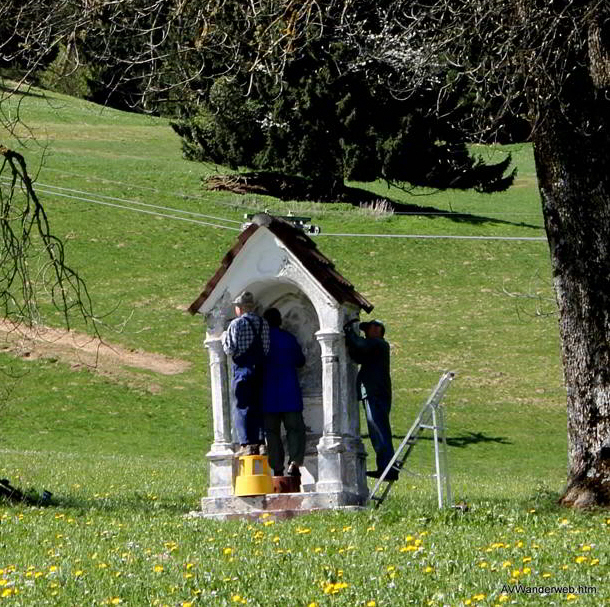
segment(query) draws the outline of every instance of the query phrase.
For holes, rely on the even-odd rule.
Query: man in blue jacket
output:
[[[392,395],[390,372],[390,346],[384,338],[385,332],[385,325],[379,320],[360,323],[359,328],[365,332],[365,339],[354,330],[355,319],[346,324],[344,329],[348,351],[352,359],[361,365],[357,377],[359,397],[364,406],[369,434],[376,457],[377,470],[367,471],[367,476],[379,478],[394,455],[390,422],[390,414]],[[397,480],[399,470],[391,468],[385,478],[387,480]]]
[[[303,403],[297,370],[305,364],[305,358],[299,344],[294,335],[280,328],[281,322],[281,313],[275,308],[270,308],[263,315],[269,326],[270,345],[264,368],[262,401],[263,405],[265,434],[267,442],[269,462],[275,476],[284,476],[285,453],[281,437],[281,423],[285,427],[289,459],[288,475],[300,476],[299,467],[303,464],[306,439],[306,429],[303,417]]]

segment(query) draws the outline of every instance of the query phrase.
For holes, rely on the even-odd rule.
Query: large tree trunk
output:
[[[549,242],[559,317],[567,400],[569,455],[568,486],[560,502],[577,507],[610,506],[610,159],[610,125],[606,116],[609,104],[603,96],[609,89],[597,88],[589,72],[582,70],[580,74],[571,76],[560,91],[550,89],[546,91],[554,101],[546,107],[534,137],[534,150],[547,235]]]

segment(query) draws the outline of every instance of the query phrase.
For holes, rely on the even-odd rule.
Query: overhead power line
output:
[[[84,177],[118,185],[124,185],[133,188],[158,193],[167,196],[175,196],[189,199],[206,201],[208,199],[201,195],[180,192],[168,193],[151,186],[146,186],[98,177],[65,171],[66,170],[45,167],[45,170],[78,177]],[[460,216],[467,216],[471,213],[456,211],[429,211],[419,210],[417,211],[393,211],[392,214],[398,216],[447,216],[451,217]],[[499,216],[528,217],[540,217],[540,212],[534,212],[498,211],[494,210],[489,212],[493,217]],[[350,210],[344,210],[330,209],[326,212],[336,215],[344,215],[348,216],[353,214]],[[215,199],[214,203],[221,206],[236,207],[236,204]],[[258,206],[249,207],[241,205],[242,209],[257,212]]]
[[[89,192],[36,182],[37,191],[55,196],[126,210],[142,213],[154,216],[177,220],[206,226],[235,231],[241,231],[242,222],[235,220],[184,210],[99,194],[93,194]],[[466,240],[509,241],[547,242],[546,237],[495,236],[424,234],[382,234],[360,233],[334,233],[320,232],[317,236],[360,238],[427,239]],[[157,212],[135,207],[129,205],[134,205],[193,216],[212,219],[240,225],[240,227],[228,226],[175,215]],[[0,183],[7,186],[11,181],[7,179],[0,179]],[[75,194],[85,194],[89,197],[76,196]],[[115,201],[117,202],[107,202],[98,198]],[[73,192],[74,194],[68,194],[63,192]],[[115,204],[120,201],[125,204]]]
[[[490,240],[513,241],[526,241],[547,242],[547,239],[543,237],[524,237],[502,236],[484,236],[462,235],[444,235],[438,234],[434,235],[402,234],[372,234],[350,233],[330,233],[320,232],[319,236],[351,237],[382,238],[424,239],[441,239],[464,240]]]
[[[241,224],[242,222],[235,220],[189,211],[146,203],[134,200],[119,198],[85,191],[41,183],[37,181],[36,185],[38,189],[43,188],[52,188],[56,190],[86,195],[128,204],[133,204],[141,206],[163,210],[190,215],[238,224]]]
[[[60,191],[45,189],[49,187],[70,191],[79,192],[78,190],[72,190],[55,186],[38,187],[43,184],[37,184],[36,191],[56,196],[111,207],[123,209],[155,216],[208,226],[222,229],[226,229],[234,231],[241,231],[241,227],[236,227],[217,224],[200,220],[147,210],[128,205],[132,204],[179,213],[203,217],[210,217],[217,220],[240,224],[241,222],[233,220],[215,217],[193,212],[134,201],[119,199],[102,195],[98,196],[112,200],[119,200],[127,204],[118,204],[87,197],[87,198],[64,193]],[[5,180],[3,180],[5,186],[9,183]]]

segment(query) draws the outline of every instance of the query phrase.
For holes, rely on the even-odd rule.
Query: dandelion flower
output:
[[[312,531],[311,530],[310,528],[304,528],[298,527],[296,531],[297,534],[308,534]]]

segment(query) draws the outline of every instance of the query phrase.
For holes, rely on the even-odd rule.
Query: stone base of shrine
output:
[[[305,493],[282,493],[240,497],[234,496],[212,497],[201,498],[201,510],[188,513],[192,517],[200,517],[220,520],[239,519],[257,520],[263,518],[287,519],[314,512],[334,510],[360,510],[366,507],[368,498],[352,493],[342,492],[330,493],[309,492]]]

